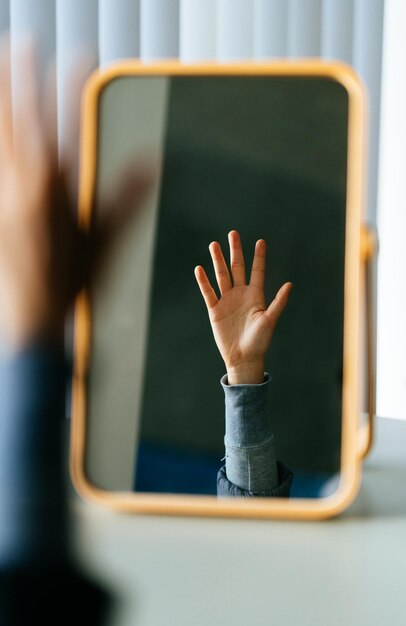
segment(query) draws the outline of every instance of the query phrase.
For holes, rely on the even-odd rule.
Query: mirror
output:
[[[359,362],[363,164],[363,95],[358,79],[347,66],[312,62],[230,66],[181,66],[175,63],[144,66],[135,62],[116,65],[90,79],[85,95],[83,115],[81,210],[85,219],[93,209],[95,220],[130,164],[148,159],[156,164],[157,174],[149,195],[109,261],[102,284],[79,300],[76,318],[76,376],[73,445],[73,480],[81,492],[136,510],[189,513],[203,506],[208,514],[241,512],[241,507],[253,506],[264,515],[325,515],[346,506],[359,488],[360,458],[358,439],[360,405]],[[194,267],[202,265],[219,296],[208,245],[218,240],[228,264],[228,232],[239,231],[249,277],[256,240],[267,240],[265,291],[267,306],[285,281],[294,283],[290,298],[275,328],[264,365],[271,378],[266,390],[268,423],[273,436],[272,453],[294,477],[287,492],[273,497],[218,498],[218,474],[225,457],[225,395],[220,381],[226,370],[213,336],[207,310],[194,275]]]

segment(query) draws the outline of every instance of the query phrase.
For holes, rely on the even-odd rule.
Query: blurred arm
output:
[[[24,79],[12,108],[8,48],[3,45],[0,50],[0,344],[4,351],[0,358],[0,623],[15,626],[30,624],[98,624],[108,596],[75,565],[68,545],[71,518],[67,512],[62,431],[64,422],[66,376],[68,372],[63,346],[65,320],[79,292],[88,286],[101,269],[114,242],[133,216],[151,181],[151,174],[145,170],[125,172],[121,184],[101,212],[102,217],[85,231],[77,221],[75,194],[71,194],[67,173],[71,168],[71,161],[58,162],[56,146],[45,128],[40,104],[33,50],[25,47],[19,53],[20,72]]]

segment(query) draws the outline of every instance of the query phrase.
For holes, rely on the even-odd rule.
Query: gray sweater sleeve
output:
[[[268,392],[270,377],[265,372],[263,384],[235,385],[228,385],[227,376],[222,377],[221,381],[225,394],[225,417],[226,421],[225,442],[226,455],[225,460],[225,466],[220,470],[218,480],[218,494],[243,496],[250,495],[277,496],[288,496],[292,475],[283,465],[277,462],[275,451],[274,437],[272,432],[268,407]]]
[[[274,439],[269,420],[267,396],[270,377],[265,373],[263,384],[228,385],[227,374],[220,380],[225,393],[225,413],[226,427],[225,431],[226,467],[226,473],[229,480],[234,484],[245,490],[254,491],[260,491],[274,488],[278,483],[277,465],[275,456]]]

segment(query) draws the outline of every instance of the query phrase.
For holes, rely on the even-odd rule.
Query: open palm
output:
[[[232,230],[229,235],[231,276],[224,258],[220,245],[216,242],[211,243],[209,248],[221,297],[218,298],[203,268],[199,265],[195,270],[196,278],[207,307],[212,328],[216,343],[226,366],[230,384],[262,382],[263,378],[265,356],[270,344],[276,324],[287,303],[292,284],[287,282],[281,287],[272,303],[267,308],[264,291],[266,252],[266,244],[264,240],[257,240],[249,284],[246,283],[244,258],[239,233]]]

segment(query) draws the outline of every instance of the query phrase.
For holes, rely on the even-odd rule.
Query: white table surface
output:
[[[116,597],[108,625],[115,626],[283,626],[404,626],[406,622],[406,422],[377,418],[375,445],[364,465],[362,487],[354,504],[338,518],[316,522],[267,521],[165,517],[122,514],[72,497],[72,507],[75,520],[75,544],[79,561],[92,578],[106,587]]]

